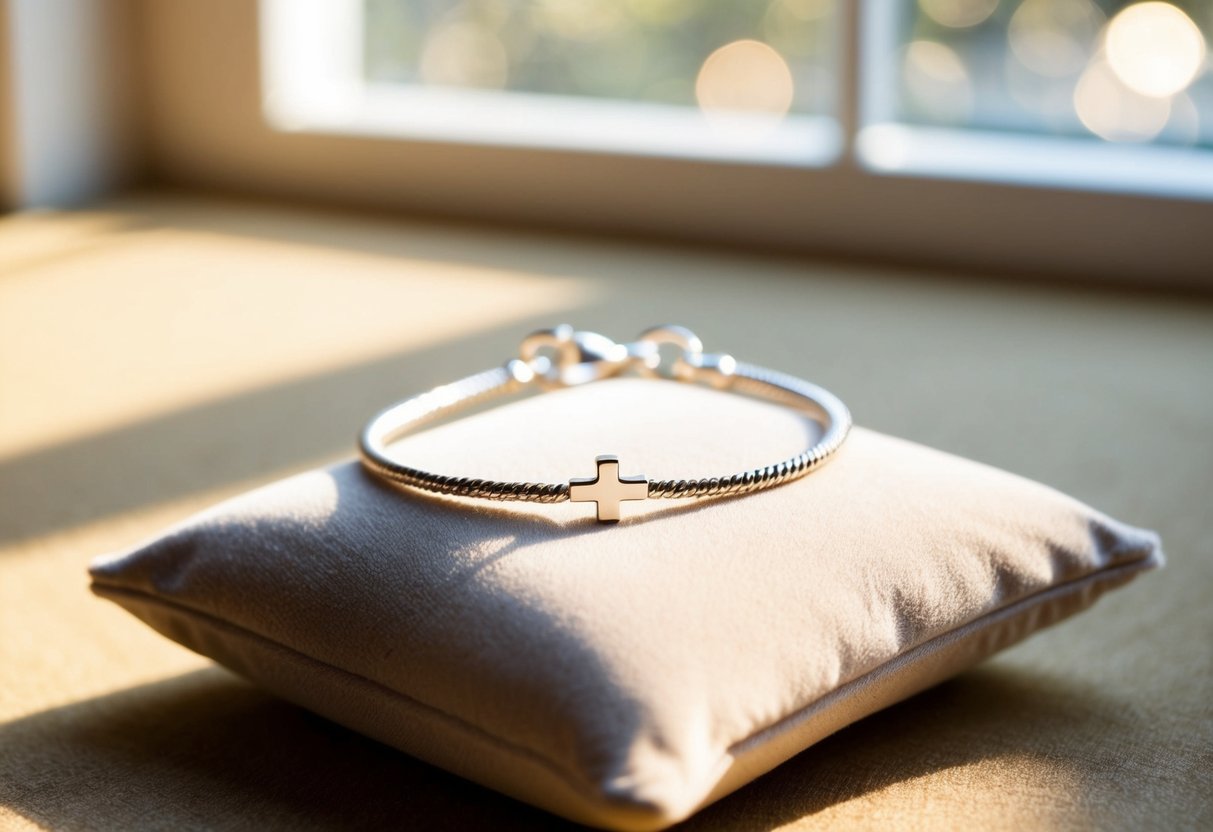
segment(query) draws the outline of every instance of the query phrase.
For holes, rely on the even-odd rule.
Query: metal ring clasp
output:
[[[575,330],[571,325],[562,324],[554,328],[535,331],[524,338],[520,344],[518,361],[530,369],[533,378],[546,388],[555,388],[576,386],[618,375],[630,367],[633,361],[627,345],[618,343],[599,333]],[[507,366],[519,381],[527,381],[524,371],[512,362]],[[538,354],[544,348],[555,349],[554,360]]]
[[[537,383],[545,389],[577,386],[612,377],[633,370],[644,376],[669,378],[677,381],[705,383],[720,388],[730,385],[737,363],[729,354],[704,354],[701,340],[690,330],[680,325],[664,325],[648,328],[631,344],[617,343],[608,337],[595,332],[575,330],[571,325],[562,324],[553,328],[533,331],[520,342],[519,357],[508,362],[506,366],[514,380],[521,384]],[[673,345],[682,350],[666,373],[661,370],[659,348],[663,345]],[[539,354],[543,349],[554,350],[553,357]]]
[[[736,367],[736,361],[731,355],[704,353],[701,339],[692,331],[684,326],[668,324],[652,327],[642,332],[635,343],[628,348],[638,355],[647,351],[634,349],[639,345],[648,345],[647,355],[636,363],[642,374],[660,377],[658,347],[668,344],[681,348],[681,352],[671,366],[668,377],[679,381],[705,383],[718,388],[730,386]]]

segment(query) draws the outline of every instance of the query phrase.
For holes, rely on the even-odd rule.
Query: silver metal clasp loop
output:
[[[576,386],[618,375],[630,367],[633,362],[627,345],[618,343],[599,333],[575,330],[571,325],[563,324],[554,328],[535,331],[524,338],[520,345],[518,360],[507,365],[513,375],[520,381],[530,381],[521,363],[530,370],[534,380],[546,388],[555,388]],[[554,356],[550,358],[539,353],[544,349],[554,350]]]
[[[635,354],[634,365],[642,374],[652,377],[664,377],[680,381],[705,383],[714,387],[723,388],[731,385],[737,362],[730,355],[704,353],[701,339],[691,329],[678,325],[668,324],[652,327],[642,332],[634,344],[629,345],[629,351]],[[660,368],[659,346],[672,345],[682,350],[665,374]]]
[[[599,333],[575,330],[571,325],[563,324],[556,327],[532,332],[521,341],[518,358],[507,362],[506,369],[519,384],[536,383],[547,390],[581,385],[616,376],[632,370],[643,376],[667,378],[672,380],[703,383],[722,388],[731,383],[737,363],[727,354],[704,354],[701,340],[689,329],[676,325],[662,325],[645,330],[633,343],[618,343]],[[673,345],[681,351],[667,370],[662,369],[659,348],[665,345]]]

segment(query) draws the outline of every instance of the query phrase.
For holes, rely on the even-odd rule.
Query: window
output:
[[[265,0],[270,114],[282,125],[445,140],[804,165],[827,165],[840,157],[849,131],[855,135],[858,161],[875,171],[997,180],[1019,183],[1213,197],[1213,73],[1206,71],[1206,37],[1213,13],[1196,0],[1134,3],[1112,0],[868,0],[852,55],[839,48],[846,22],[834,0],[726,0],[708,5],[681,0],[355,0],[316,4],[302,13],[298,1]],[[848,61],[862,81],[848,93],[843,83]],[[847,111],[863,115],[844,127]]]
[[[864,128],[859,137],[859,156],[876,170],[1100,190],[1126,191],[1204,199],[1213,198],[1213,72],[1208,71],[1206,40],[1213,28],[1213,7],[1202,0],[1131,2],[1120,0],[919,0],[916,6],[895,0],[876,2],[865,26]]]
[[[822,164],[837,157],[842,142],[832,111],[836,94],[833,45],[837,28],[833,0],[776,0],[769,5],[733,0],[715,3],[707,14],[702,4],[686,0],[357,0],[316,5],[301,16],[298,2],[270,0],[265,7],[271,116],[286,127],[306,126],[459,141],[798,164]],[[304,68],[325,53],[330,59],[325,66]],[[315,92],[322,86],[332,92],[322,99]]]
[[[642,235],[982,270],[1213,285],[1207,228],[1213,227],[1213,149],[1208,142],[1208,55],[1183,90],[1166,95],[1170,112],[1197,114],[1196,142],[1178,117],[1147,142],[1099,139],[1077,115],[1064,125],[1032,121],[1034,111],[999,89],[1022,0],[999,0],[981,21],[959,27],[955,15],[984,13],[983,0],[776,0],[685,3],[681,0],[611,0],[596,42],[584,19],[563,19],[567,8],[592,9],[595,0],[466,0],[463,6],[447,0],[186,0],[138,5],[138,50],[113,50],[138,62],[139,125],[153,177],[167,184],[390,208],[429,215]],[[635,38],[638,30],[659,59],[624,61],[622,71],[575,75],[570,66],[601,62]],[[1181,39],[1196,28],[1198,54],[1211,25],[1207,3],[1174,1]],[[1111,24],[1132,5],[1091,0],[1099,11],[1084,60],[1095,58]],[[470,13],[514,30],[488,38],[464,19]],[[518,26],[535,18],[553,30],[541,37]],[[767,78],[766,84],[719,83],[737,77]]]
[[[1213,73],[1206,71],[1206,40],[1213,28],[1213,10],[1205,0],[1171,0],[1167,2],[1127,2],[1123,0],[920,0],[918,13],[906,19],[902,28],[896,118],[907,123],[1100,138],[1111,141],[1213,147]]]

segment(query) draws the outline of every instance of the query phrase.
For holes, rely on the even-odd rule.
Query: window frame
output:
[[[888,170],[873,149],[872,130],[887,127],[877,113],[858,109],[871,43],[862,27],[897,0],[839,3],[842,51],[838,121],[843,141],[838,161],[825,166],[756,163],[753,159],[689,158],[447,140],[399,137],[308,124],[286,132],[268,123],[262,104],[262,17],[256,0],[169,3],[145,2],[141,8],[144,69],[147,80],[148,141],[155,176],[168,183],[398,209],[430,215],[745,246],[765,250],[875,259],[948,268],[1167,285],[1213,287],[1208,229],[1213,227],[1213,201],[1187,193],[1145,193],[1146,188],[1080,189],[1069,183],[1034,184],[1027,177],[973,178],[924,166]]]

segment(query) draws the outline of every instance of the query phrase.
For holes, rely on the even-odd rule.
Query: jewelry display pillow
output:
[[[100,560],[92,567],[93,587],[162,633],[290,700],[440,767],[577,821],[614,829],[659,829],[686,817],[846,725],[915,693],[1090,605],[1102,594],[1163,561],[1156,535],[1123,525],[1041,484],[857,427],[832,462],[802,479],[753,494],[718,499],[627,503],[622,523],[599,525],[584,504],[491,503],[398,490],[352,462],[286,479],[213,508],[129,554]],[[644,380],[614,380],[520,401],[406,438],[391,450],[408,464],[457,476],[555,481],[593,475],[595,453],[618,454],[621,473],[699,477],[782,459],[814,440],[815,424],[784,407],[693,386]]]

